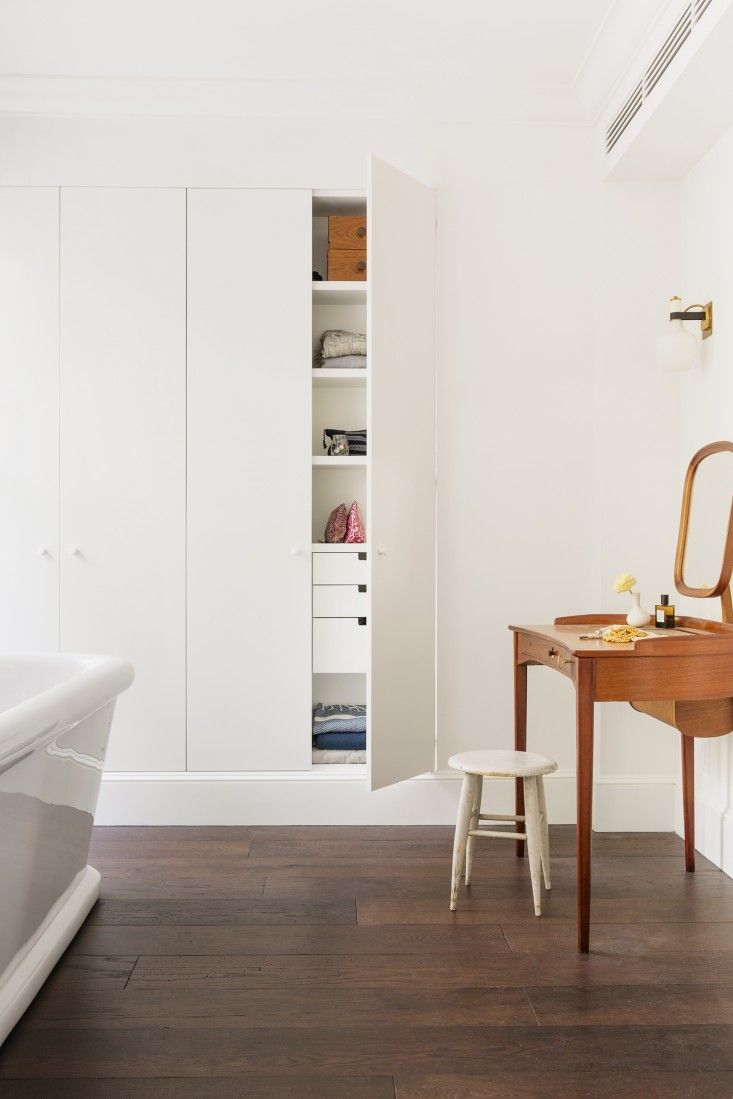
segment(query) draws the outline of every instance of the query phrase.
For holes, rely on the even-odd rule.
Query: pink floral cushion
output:
[[[348,515],[345,505],[342,503],[332,511],[328,519],[325,530],[325,541],[330,544],[343,543],[346,539],[348,520]]]
[[[366,536],[364,524],[357,502],[353,501],[348,513],[345,543],[366,543]]]

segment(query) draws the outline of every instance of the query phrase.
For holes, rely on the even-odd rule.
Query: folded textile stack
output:
[[[319,703],[313,708],[313,748],[320,751],[325,750],[344,752],[362,751],[366,750],[366,706]]]
[[[330,369],[349,369],[364,368],[366,364],[366,335],[340,330],[328,330],[323,333],[318,349],[315,354],[314,365],[318,367],[326,367]]]
[[[318,749],[314,748],[312,751],[312,764],[362,764],[366,763],[366,750],[340,750]]]

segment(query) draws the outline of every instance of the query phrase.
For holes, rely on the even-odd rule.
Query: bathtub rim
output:
[[[134,679],[134,670],[129,662],[116,657],[92,654],[44,653],[0,653],[0,666],[10,664],[22,666],[37,665],[40,670],[44,665],[55,664],[69,667],[71,673],[62,680],[0,713],[0,771],[6,770],[21,758],[42,747],[60,733],[114,700],[131,685]]]

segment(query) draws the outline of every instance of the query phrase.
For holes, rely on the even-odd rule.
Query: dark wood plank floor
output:
[[[534,918],[527,867],[515,859],[509,844],[482,844],[471,891],[462,890],[457,914],[448,912],[451,829],[444,828],[286,828],[97,829],[90,861],[103,875],[103,897],[31,1008],[0,1051],[0,1098],[171,1097],[177,1099],[521,1099],[551,1096],[626,1099],[733,1098],[733,882],[701,857],[696,875],[685,875],[681,841],[670,835],[595,835],[592,955],[581,958],[575,953],[573,828],[552,829],[553,885],[541,919]]]

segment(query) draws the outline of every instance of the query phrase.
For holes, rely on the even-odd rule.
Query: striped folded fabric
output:
[[[324,428],[323,437],[323,449],[330,453],[330,449],[332,445],[334,436],[339,435],[345,435],[348,443],[350,455],[366,455],[367,451],[367,429],[353,429],[331,428]]]
[[[366,705],[327,704],[317,703],[313,709],[313,737],[326,733],[335,733],[339,732],[366,733]]]

